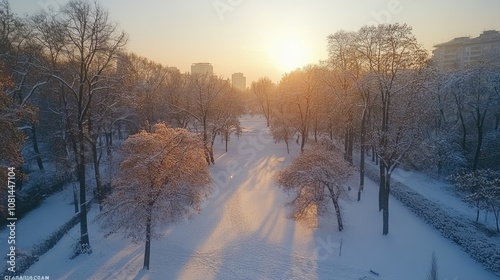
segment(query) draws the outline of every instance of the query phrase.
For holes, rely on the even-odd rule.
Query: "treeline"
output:
[[[2,168],[14,166],[19,175],[24,174],[25,181],[31,178],[57,173],[69,174],[79,183],[74,195],[75,211],[80,213],[81,231],[80,250],[90,249],[87,226],[87,204],[93,197],[100,204],[110,191],[113,174],[117,170],[113,152],[130,135],[140,131],[151,132],[156,124],[163,123],[175,128],[186,128],[198,134],[202,141],[206,162],[215,163],[212,148],[217,135],[227,142],[233,133],[240,133],[239,117],[243,111],[242,94],[232,87],[227,79],[212,75],[181,74],[177,68],[165,66],[128,52],[126,48],[128,37],[110,18],[109,13],[96,2],[72,0],[58,10],[50,12],[41,11],[33,15],[22,18],[13,13],[7,0],[0,1],[0,124],[1,136],[0,155]],[[22,192],[22,180],[18,180],[17,191]],[[2,177],[8,173],[1,171]],[[1,194],[2,199],[8,196]]]
[[[376,26],[365,26],[356,31],[340,31],[328,36],[328,59],[316,65],[310,65],[286,74],[277,85],[265,77],[251,84],[251,89],[268,123],[276,141],[284,141],[288,148],[289,141],[297,141],[303,152],[306,142],[317,143],[323,136],[341,143],[345,160],[352,164],[354,158],[359,158],[359,181],[358,200],[360,199],[364,184],[365,159],[368,154],[379,166],[380,185],[379,194],[379,210],[383,212],[383,234],[388,234],[389,200],[391,176],[396,167],[425,171],[444,178],[462,172],[475,174],[484,169],[499,170],[500,163],[500,63],[495,59],[486,55],[464,67],[445,69],[437,67],[428,53],[417,41],[410,27],[402,23]],[[486,196],[478,192],[485,190],[476,185],[465,188],[468,201],[474,200],[478,208],[486,208],[498,214],[498,186],[489,188],[488,203],[478,202],[470,197]],[[491,181],[499,175],[495,172],[489,172]],[[465,190],[461,182],[460,190]]]

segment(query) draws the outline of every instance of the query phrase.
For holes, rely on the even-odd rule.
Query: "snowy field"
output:
[[[338,232],[333,214],[318,221],[294,221],[287,218],[287,212],[283,205],[290,198],[274,184],[272,179],[275,172],[289,163],[292,157],[298,153],[298,145],[292,144],[291,154],[287,156],[285,144],[272,141],[263,118],[256,116],[242,119],[244,132],[240,139],[231,138],[228,154],[223,152],[224,146],[219,141],[216,152],[218,158],[211,170],[216,184],[213,195],[205,202],[201,214],[183,222],[163,228],[164,235],[161,239],[152,241],[150,271],[142,271],[144,244],[134,244],[117,236],[104,237],[97,224],[91,221],[89,225],[90,241],[94,254],[80,256],[70,261],[71,247],[79,236],[79,226],[74,227],[62,240],[27,271],[25,275],[48,275],[52,279],[364,279],[424,280],[430,268],[432,252],[436,254],[440,279],[483,280],[500,279],[473,260],[456,245],[441,236],[439,232],[416,217],[400,203],[391,197],[390,232],[389,236],[381,236],[382,217],[378,210],[378,187],[368,179],[361,202],[355,201],[357,181],[354,177],[352,181],[351,201],[342,201],[345,227],[342,233]],[[68,199],[55,197],[47,200],[41,207],[25,217],[22,222],[33,227],[19,227],[19,247],[23,247],[22,235],[28,240],[42,239],[48,232],[35,229],[51,223],[51,219],[59,219],[58,215],[46,209],[59,207],[59,213],[67,219],[73,214]],[[89,214],[91,220],[97,214],[98,208],[94,206]],[[4,247],[5,229],[1,240]],[[377,272],[379,276],[372,274],[370,270]]]

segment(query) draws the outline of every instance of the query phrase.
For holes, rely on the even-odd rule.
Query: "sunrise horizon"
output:
[[[365,25],[374,25],[384,23],[405,23],[412,27],[417,39],[430,54],[435,44],[446,42],[456,37],[469,36],[475,37],[485,30],[499,30],[500,26],[495,17],[495,7],[499,6],[495,1],[489,0],[458,5],[450,0],[432,4],[406,0],[365,1],[361,4],[321,1],[311,5],[303,1],[295,1],[293,5],[287,5],[282,0],[271,3],[260,1],[251,2],[242,0],[235,1],[217,0],[197,1],[195,5],[180,2],[166,3],[159,1],[148,1],[141,4],[130,1],[119,2],[112,0],[105,0],[97,2],[108,10],[111,20],[118,23],[120,28],[129,35],[127,50],[167,66],[177,67],[182,73],[189,72],[192,63],[209,62],[214,66],[214,73],[225,78],[230,78],[232,73],[241,72],[247,77],[247,85],[263,76],[269,77],[276,84],[284,74],[303,66],[316,63],[327,58],[327,36],[341,30],[354,31]],[[32,14],[39,11],[56,10],[68,0],[19,0],[11,3],[13,11],[21,15]],[[475,18],[473,22],[465,22],[463,18]]]

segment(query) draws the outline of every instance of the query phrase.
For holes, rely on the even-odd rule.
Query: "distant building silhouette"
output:
[[[480,36],[475,38],[465,37],[459,37],[447,42],[435,45],[435,49],[433,52],[435,63],[441,68],[460,67],[469,64],[482,57],[493,57],[500,58],[500,32],[495,30],[488,30],[483,32]]]
[[[236,73],[232,74],[232,86],[237,89],[242,90],[242,91],[246,89],[246,77],[242,74],[244,73]]]
[[[172,72],[180,72],[180,70],[176,67],[172,66],[168,66],[166,67],[167,69],[168,70]]]
[[[202,62],[200,63],[193,63],[191,66],[191,73],[194,74],[213,74],[213,67],[211,64],[211,63]]]

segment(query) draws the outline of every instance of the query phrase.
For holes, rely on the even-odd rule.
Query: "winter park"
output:
[[[500,280],[500,43],[499,4],[494,0],[461,3],[445,0],[432,4],[408,0],[287,2],[283,1],[206,0],[190,1],[44,0],[0,0],[0,193],[2,280],[90,279],[310,279],[397,280]]]

